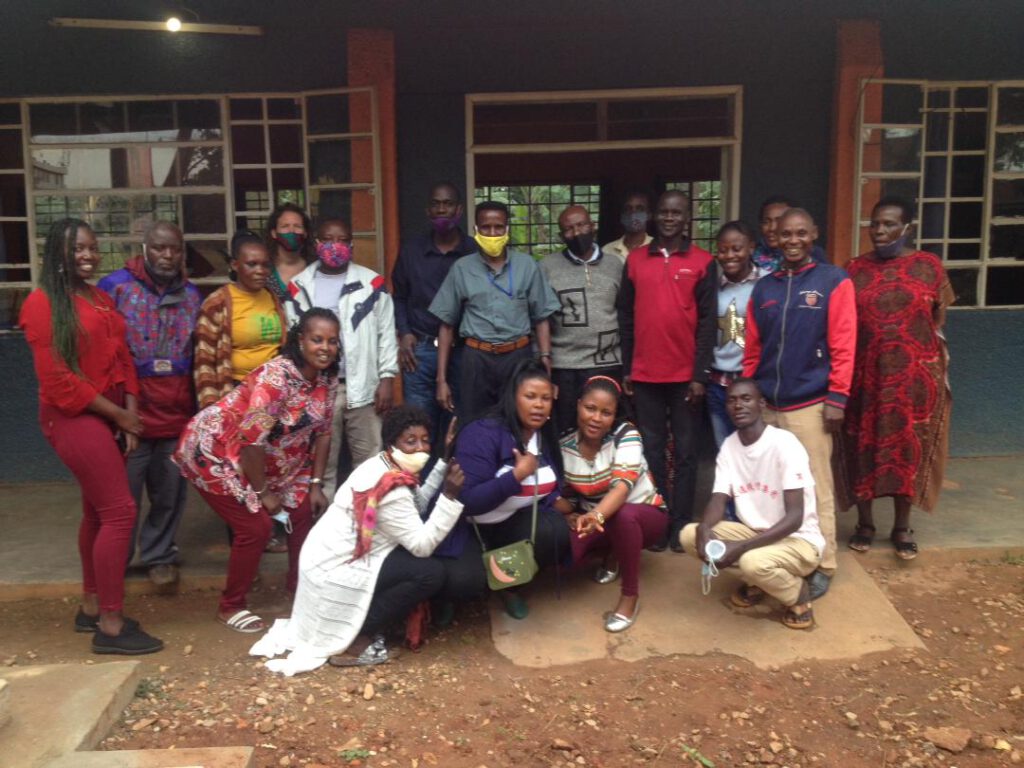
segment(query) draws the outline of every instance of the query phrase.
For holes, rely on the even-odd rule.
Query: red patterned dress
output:
[[[948,355],[942,329],[946,309],[955,297],[939,257],[920,251],[885,261],[873,253],[862,255],[847,266],[855,289],[858,320],[856,366],[845,421],[845,452],[851,503],[889,496],[908,496],[914,505],[931,512],[940,492],[947,453],[951,395],[948,382]]]
[[[298,509],[307,495],[311,473],[314,443],[317,437],[330,431],[336,383],[322,371],[313,382],[307,381],[288,357],[278,356],[251,372],[237,388],[193,417],[182,435],[174,458],[184,477],[201,489],[217,495],[232,496],[254,513],[261,510],[261,502],[240,471],[241,449],[248,445],[262,446],[266,452],[265,475],[268,490],[281,496],[283,506],[288,509]]]

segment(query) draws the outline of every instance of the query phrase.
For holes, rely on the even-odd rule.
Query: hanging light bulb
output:
[[[167,29],[171,32],[179,32],[183,24],[179,18],[172,16],[167,19],[166,24]]]

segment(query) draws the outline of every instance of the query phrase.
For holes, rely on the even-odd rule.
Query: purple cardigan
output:
[[[464,505],[462,516],[447,538],[435,551],[437,555],[456,557],[462,553],[467,537],[474,535],[466,517],[484,514],[492,510],[522,488],[510,471],[496,478],[496,474],[503,465],[514,465],[515,436],[500,421],[485,417],[468,424],[458,435],[454,455],[464,473],[465,479],[460,499]],[[554,502],[561,494],[557,489],[539,499],[538,514],[559,514],[553,509]],[[563,482],[552,452],[557,446],[544,444],[542,448],[542,463],[554,467],[559,485]]]

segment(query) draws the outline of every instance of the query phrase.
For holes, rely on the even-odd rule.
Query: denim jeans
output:
[[[436,385],[438,350],[433,340],[418,342],[414,350],[417,366],[415,372],[402,372],[403,394],[405,403],[419,407],[427,413],[431,423],[432,447],[436,456],[438,449],[443,448],[444,437],[451,420],[451,414],[441,408],[436,399]],[[457,409],[459,402],[459,361],[462,349],[456,346],[451,353],[447,378]]]
[[[706,385],[706,400],[714,436],[716,447],[720,449],[724,441],[735,429],[726,411],[725,407],[727,388],[712,381]]]

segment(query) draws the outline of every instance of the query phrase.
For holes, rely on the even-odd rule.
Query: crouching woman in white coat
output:
[[[333,501],[307,537],[299,558],[299,580],[291,618],[276,621],[267,635],[251,648],[250,655],[272,657],[291,652],[284,658],[272,658],[265,664],[270,670],[290,675],[315,669],[329,659],[334,666],[360,666],[383,663],[390,657],[382,633],[390,626],[405,619],[417,604],[434,596],[444,584],[444,566],[430,556],[458,520],[463,506],[458,500],[464,476],[457,463],[438,462],[421,489],[417,476],[430,456],[429,418],[418,408],[403,406],[391,410],[384,418],[382,432],[385,450],[361,464],[338,490]],[[443,491],[425,523],[420,514],[443,483]]]

